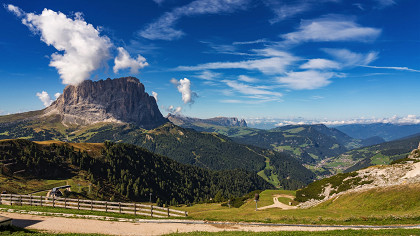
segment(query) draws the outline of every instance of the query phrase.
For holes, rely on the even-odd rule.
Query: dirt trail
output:
[[[258,208],[258,210],[261,210],[271,208],[280,208],[284,210],[295,209],[298,207],[294,206],[287,205],[278,201],[279,196],[280,197],[284,197],[287,198],[294,199],[294,196],[283,194],[278,194],[280,195],[275,195],[273,196],[273,200],[274,204],[271,205]]]
[[[321,231],[332,230],[359,229],[362,227],[353,226],[305,226],[293,225],[289,226],[281,225],[249,223],[210,222],[197,221],[167,220],[139,220],[139,222],[123,222],[88,219],[67,218],[61,217],[45,216],[11,213],[1,212],[2,215],[13,219],[12,225],[28,229],[33,229],[53,233],[93,233],[113,235],[159,235],[177,232],[185,232],[204,231],[209,232],[232,231],[267,232],[272,231]]]

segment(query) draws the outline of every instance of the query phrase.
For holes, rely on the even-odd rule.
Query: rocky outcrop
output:
[[[247,127],[247,122],[243,119],[239,120],[238,118],[234,117],[217,117],[208,119],[204,119],[194,118],[177,115],[169,114],[167,118],[173,123],[176,125],[182,126],[186,126],[191,125],[195,123],[201,123],[215,125],[219,126],[236,127]]]
[[[168,120],[164,118],[159,110],[154,97],[148,95],[145,91],[144,85],[136,78],[132,77],[123,77],[125,78],[110,79],[95,81],[87,80],[76,86],[69,85],[64,90],[62,95],[50,106],[44,110],[44,115],[59,114],[63,123],[68,124],[88,125],[101,122],[107,122],[130,123],[146,129],[151,129],[166,123]]]

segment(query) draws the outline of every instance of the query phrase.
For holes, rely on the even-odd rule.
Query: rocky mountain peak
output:
[[[159,110],[155,99],[146,92],[143,84],[135,77],[125,77],[121,78],[96,81],[87,80],[76,86],[70,85],[65,88],[62,95],[50,106],[44,110],[44,114],[60,114],[63,123],[86,125],[103,122],[131,123],[147,129],[154,128],[167,122],[168,120],[164,118]]]

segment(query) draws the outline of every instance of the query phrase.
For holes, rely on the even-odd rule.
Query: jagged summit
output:
[[[202,123],[221,126],[236,127],[247,127],[247,123],[244,119],[240,120],[238,118],[234,117],[216,117],[207,119],[203,119],[187,117],[179,115],[169,114],[167,117],[170,121],[176,125],[183,126],[191,125],[195,123]]]
[[[70,85],[65,88],[62,95],[54,102],[49,107],[44,110],[44,115],[56,114],[60,115],[63,123],[86,125],[103,122],[131,123],[147,129],[154,128],[167,122],[168,120],[164,118],[159,110],[155,99],[146,92],[143,84],[136,77],[125,77],[121,78],[96,81],[87,80],[76,86]]]

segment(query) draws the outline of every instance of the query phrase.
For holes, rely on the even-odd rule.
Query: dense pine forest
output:
[[[211,201],[220,201],[233,197],[241,196],[249,192],[259,189],[267,189],[274,188],[255,173],[242,170],[235,170],[213,171],[189,165],[181,164],[169,158],[152,153],[142,148],[128,144],[117,144],[106,141],[100,154],[91,153],[87,151],[76,150],[73,146],[66,144],[41,145],[27,140],[9,140],[0,142],[0,160],[7,161],[13,160],[15,164],[1,167],[2,174],[10,176],[15,172],[21,170],[26,170],[18,174],[30,178],[68,178],[82,171],[86,173],[86,177],[96,187],[98,198],[105,196],[115,195],[131,201],[148,201],[150,192],[159,204],[193,203]]]

